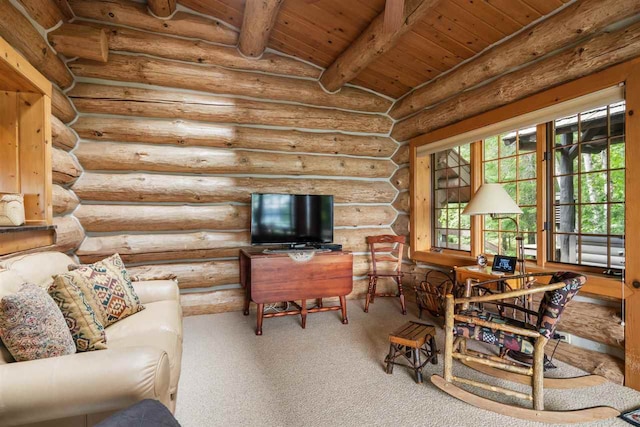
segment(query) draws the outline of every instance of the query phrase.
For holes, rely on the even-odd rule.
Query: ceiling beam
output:
[[[243,55],[253,58],[259,58],[264,51],[268,43],[270,35],[275,23],[279,9],[284,0],[247,0],[240,34],[238,48]]]
[[[332,92],[338,90],[346,83],[357,77],[368,65],[388,51],[397,43],[401,36],[407,32],[416,24],[421,21],[432,8],[437,4],[439,0],[406,0],[405,5],[402,25],[393,32],[385,31],[384,18],[385,12],[380,13],[360,35],[325,71],[321,77],[320,81],[324,88]]]
[[[173,14],[176,9],[176,0],[148,0],[148,6],[151,12],[156,16],[164,18],[168,17]]]
[[[579,0],[554,15],[519,33],[510,39],[486,51],[472,60],[460,66],[450,73],[435,79],[413,91],[395,103],[389,114],[395,119],[400,119],[435,104],[509,70],[537,59],[544,55],[584,38],[611,24],[640,13],[640,0]]]
[[[572,45],[550,56],[504,75],[488,83],[467,91],[461,92],[436,106],[394,124],[391,136],[398,141],[404,141],[420,135],[429,133],[458,121],[489,111],[535,94],[549,88],[592,74],[609,67],[640,56],[640,22],[635,22],[629,26],[609,32],[603,32],[583,41],[576,45]]]

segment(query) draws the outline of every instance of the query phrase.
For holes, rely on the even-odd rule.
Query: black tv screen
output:
[[[295,244],[318,243],[329,243],[333,241],[333,195],[299,195],[277,194],[261,194],[253,193],[251,199],[251,244]]]

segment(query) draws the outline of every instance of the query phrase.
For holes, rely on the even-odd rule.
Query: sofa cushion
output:
[[[7,348],[16,361],[33,360],[76,353],[76,347],[62,315],[56,304],[48,294],[37,285],[26,283],[16,293],[3,297],[0,301],[0,337]]]
[[[175,280],[153,280],[151,281],[132,281],[132,284],[140,300],[144,304],[148,304],[146,303],[168,300],[172,300],[179,301],[179,289]]]
[[[16,293],[20,288],[23,283],[25,283],[24,279],[16,273],[10,270],[5,270],[0,267],[0,299],[5,296]]]
[[[88,302],[83,292],[74,280],[70,280],[63,275],[58,275],[49,289],[49,293],[58,306],[63,315],[77,348],[78,352],[103,349],[107,348],[106,343],[106,335],[103,326]]]
[[[175,301],[160,301],[147,304],[145,310],[116,323],[106,328],[106,332],[109,348],[117,348],[139,346],[152,346],[163,350],[168,354],[171,374],[170,389],[173,394],[177,388],[180,372],[182,349],[182,321],[179,302]]]
[[[0,261],[0,267],[11,270],[22,278],[24,282],[34,283],[46,290],[53,284],[53,276],[67,272],[69,264],[74,262],[69,256],[59,252],[42,252],[40,253],[30,254],[17,256]]]
[[[132,285],[120,256],[116,254],[101,261],[87,265],[83,265],[72,271],[58,276],[61,280],[72,281],[81,289],[100,322],[106,327],[144,309]]]

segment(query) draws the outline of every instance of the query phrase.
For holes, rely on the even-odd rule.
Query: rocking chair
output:
[[[553,336],[560,317],[567,303],[575,296],[587,280],[584,276],[570,272],[551,274],[546,272],[513,277],[525,281],[525,288],[508,292],[467,297],[454,299],[453,295],[446,295],[444,369],[444,376],[432,375],[431,382],[450,395],[477,407],[517,418],[547,423],[571,423],[593,421],[615,417],[621,414],[615,408],[602,406],[566,411],[544,411],[544,388],[566,389],[593,386],[606,382],[606,378],[596,375],[589,375],[573,378],[544,378],[544,350],[547,343]],[[533,391],[529,394],[465,378],[454,376],[452,371],[454,359],[487,375],[531,386]],[[498,355],[467,349],[467,338],[498,346],[502,349],[532,355],[533,366],[508,360]],[[482,397],[459,387],[455,382],[523,399],[533,403],[533,409],[503,403]],[[538,317],[534,325],[518,320],[516,316],[509,318],[484,310],[484,305],[496,305],[499,313],[504,313],[505,306],[520,312],[522,318]],[[520,305],[506,302],[515,299],[528,298],[537,293],[544,293],[537,313]],[[541,276],[551,276],[550,284],[541,285],[536,281]],[[480,286],[488,286],[503,279],[497,279],[476,284]],[[459,311],[454,311],[456,306],[461,306]]]

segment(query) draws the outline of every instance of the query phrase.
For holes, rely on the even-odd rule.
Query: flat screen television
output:
[[[251,197],[251,244],[256,245],[276,244],[291,245],[329,243],[333,242],[333,195],[310,195],[270,194],[254,193]]]

